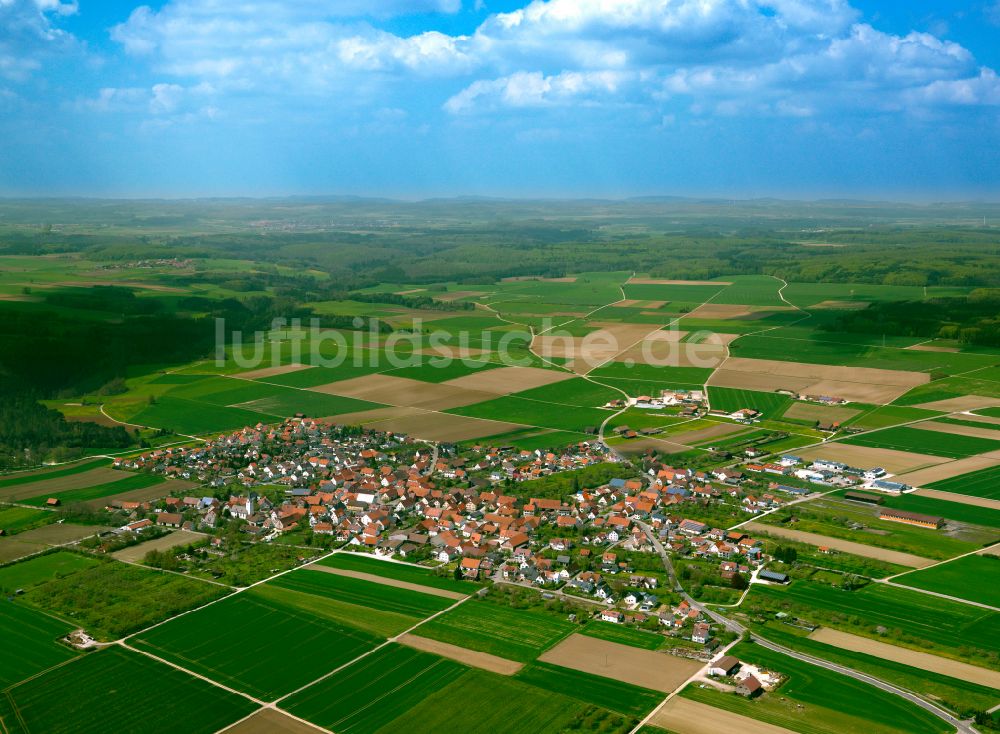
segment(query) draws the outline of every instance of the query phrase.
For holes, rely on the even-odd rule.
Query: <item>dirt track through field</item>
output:
[[[875,656],[879,658],[896,662],[923,670],[948,676],[997,689],[1000,689],[1000,672],[987,669],[942,657],[897,646],[828,628],[822,627],[809,635],[811,639],[843,649]]]
[[[888,449],[831,442],[795,453],[803,458],[833,460],[864,469],[881,467],[894,474],[902,474],[950,462],[948,458]]]
[[[633,277],[628,280],[626,285],[632,284],[639,285],[681,285],[704,286],[716,286],[721,287],[732,285],[732,282],[724,281],[690,280],[679,280]]]
[[[475,667],[503,675],[510,676],[514,675],[523,668],[523,664],[493,655],[418,636],[413,634],[406,633],[395,639],[401,644],[426,652],[438,655]]]
[[[79,473],[47,480],[36,481],[25,484],[17,484],[6,487],[0,489],[0,500],[15,501],[45,495],[53,495],[70,490],[86,488],[122,480],[134,475],[129,473],[109,468],[102,467]]]
[[[708,705],[680,697],[674,697],[663,706],[652,718],[649,723],[677,734],[719,734],[723,732],[739,732],[739,734],[796,734],[790,730]]]
[[[913,568],[922,568],[937,563],[937,561],[907,553],[870,546],[860,543],[803,531],[799,531],[755,522],[744,525],[744,529],[758,533],[765,533],[775,537],[798,541],[819,547],[826,547],[859,556],[866,557]]]
[[[348,577],[419,592],[454,600],[464,599],[468,595],[463,593],[440,589],[368,573],[335,568],[315,564],[305,565],[306,569]]]
[[[900,474],[898,481],[917,487],[969,473],[996,466],[999,461],[981,456],[973,456],[954,461],[946,462],[932,467]]]
[[[584,635],[574,634],[544,653],[538,660],[668,693],[673,691],[702,667],[703,663],[663,653],[637,648]]]

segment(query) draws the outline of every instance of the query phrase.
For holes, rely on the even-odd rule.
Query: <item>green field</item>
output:
[[[390,369],[384,373],[390,376],[418,380],[433,383],[438,383],[501,367],[501,364],[487,361],[484,357],[467,361],[463,361],[456,358],[450,361],[443,358],[434,358],[424,359],[420,364],[394,369]]]
[[[0,592],[11,593],[19,589],[26,589],[98,565],[99,561],[93,557],[68,551],[57,551],[6,566],[0,567]]]
[[[596,427],[612,413],[607,410],[586,407],[559,405],[511,396],[506,396],[467,406],[451,409],[443,412],[472,417],[517,423],[561,430],[579,432],[588,427]]]
[[[658,705],[663,700],[663,694],[657,691],[643,688],[609,678],[590,674],[542,662],[535,662],[526,666],[513,677],[518,680],[531,684],[541,689],[561,694],[626,715],[641,718]]]
[[[610,362],[592,371],[589,375],[596,379],[610,378],[642,381],[658,385],[663,389],[674,387],[682,389],[701,389],[705,382],[711,375],[713,370],[709,368],[689,367],[656,366],[639,363],[630,366],[623,362]]]
[[[228,589],[196,580],[112,561],[108,561],[48,582],[29,590],[24,597],[25,601],[82,627],[98,640],[113,640],[221,596]]]
[[[559,734],[572,730],[571,724],[584,707],[578,700],[556,693],[545,691],[517,680],[474,669],[470,669],[457,677],[447,686],[425,698],[393,721],[377,730],[374,734],[467,734],[471,732],[488,732],[492,734]],[[627,732],[631,721],[621,716],[622,722],[609,732]]]
[[[599,385],[579,377],[574,377],[563,381],[515,393],[516,397],[549,403],[585,407],[600,407],[610,401],[622,398],[621,392]]]
[[[21,604],[11,602],[0,598],[0,639],[4,640],[0,648],[0,691],[16,683],[72,658],[77,653],[67,645],[60,644],[57,640],[73,630],[72,626]]]
[[[214,433],[255,425],[261,422],[268,422],[270,417],[251,410],[214,406],[195,401],[168,396],[163,396],[136,414],[127,417],[129,422],[184,434],[196,435]]]
[[[457,581],[450,575],[441,576],[428,569],[410,565],[379,560],[367,555],[347,552],[338,552],[320,561],[317,564],[334,568],[357,571],[441,589],[472,594],[481,584],[466,581]]]
[[[577,627],[571,623],[546,613],[527,610],[517,610],[489,602],[476,600],[468,602],[420,626],[414,633],[420,636],[495,655],[520,662],[529,662],[573,632]]]
[[[864,672],[930,699],[939,701],[945,706],[958,713],[961,718],[971,718],[974,713],[992,708],[996,701],[996,690],[988,687],[895,662],[871,655],[847,650],[810,639],[803,632],[779,623],[773,623],[757,630],[763,637],[782,646]]]
[[[250,591],[238,594],[140,634],[130,640],[130,644],[263,700],[271,700],[306,684],[376,646],[381,640],[374,635],[305,610],[299,604]]]
[[[386,370],[385,366],[370,365],[367,360],[367,356],[362,349],[360,363],[356,364],[349,358],[341,365],[334,367],[324,367],[320,366],[257,379],[259,382],[296,388],[310,388],[335,382],[369,375]]]
[[[579,630],[581,634],[618,643],[649,650],[657,650],[663,646],[665,639],[662,635],[617,624],[599,621],[590,622]]]
[[[876,448],[882,448],[959,459],[1000,449],[1000,439],[996,440],[950,434],[904,426],[901,426],[841,439],[841,443]]]
[[[926,590],[1000,608],[1000,557],[992,555],[971,555],[934,567],[909,573],[892,580],[896,583],[913,588]]]
[[[724,280],[732,283],[714,297],[711,303],[759,306],[788,306],[785,302],[781,300],[778,291],[782,284],[777,278],[760,275],[740,275],[736,276],[725,276]]]
[[[784,588],[755,586],[744,604],[752,609],[758,607],[776,611],[784,610],[807,620],[899,645],[993,667],[1000,667],[1000,614],[991,611],[901,588],[873,583],[859,590],[849,592],[826,585],[803,581],[796,581]],[[885,629],[885,636],[878,633],[879,627]]]
[[[13,486],[17,486],[82,473],[100,467],[106,467],[110,464],[108,459],[102,458],[72,464],[64,467],[4,475],[0,475],[0,489]]]
[[[795,659],[756,645],[744,643],[736,646],[730,653],[740,658],[784,675],[788,678],[777,691],[765,694],[756,701],[712,689],[690,686],[684,689],[681,696],[805,734],[860,734],[877,730],[881,734],[944,734],[952,729],[940,719],[911,703],[860,681]]]
[[[996,529],[1000,529],[1000,510],[977,506],[909,493],[898,496],[888,496],[884,498],[883,506],[913,512],[942,517],[949,520]]]
[[[333,675],[295,694],[281,703],[282,708],[297,716],[342,734],[369,734],[388,724],[452,681],[468,668],[462,664],[397,644],[390,643]]]
[[[100,499],[130,491],[163,484],[167,481],[163,477],[151,474],[132,474],[118,480],[89,487],[69,490],[61,492],[49,493],[22,500],[23,503],[42,507],[50,497],[58,498],[63,505]],[[169,493],[165,487],[164,494]]]
[[[893,405],[877,406],[877,408],[844,422],[845,425],[867,429],[886,428],[898,424],[934,417],[941,414],[934,411],[904,406]]]
[[[8,690],[5,699],[0,699],[0,714],[5,730],[11,734],[42,732],[49,734],[96,734],[106,732],[141,732],[154,730],[166,734],[210,734],[250,714],[258,706],[248,700],[137,653],[116,646],[82,656],[66,665]]]
[[[941,424],[954,425],[967,427],[990,431],[998,431],[998,437],[1000,437],[1000,424],[994,424],[969,420],[965,420],[956,418],[943,417],[935,420],[934,423]]]
[[[417,619],[427,617],[452,605],[455,601],[443,597],[370,581],[324,572],[320,570],[300,569],[272,580],[269,585],[321,596],[326,596],[342,601],[376,610],[408,616]]]
[[[991,499],[1000,499],[1000,463],[996,466],[968,473],[927,484],[927,488],[943,491]]]
[[[787,409],[793,400],[789,396],[780,394],[730,388],[709,386],[708,393],[712,409],[730,412],[745,408],[756,410],[766,418],[779,418]]]
[[[0,506],[0,527],[8,536],[53,522],[60,517],[56,514],[46,511],[14,506]]]

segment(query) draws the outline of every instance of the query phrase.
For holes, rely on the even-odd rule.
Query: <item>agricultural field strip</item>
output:
[[[209,683],[229,692],[238,694],[261,707],[239,721],[247,719],[262,709],[277,708],[277,704],[309,687],[326,679],[391,643],[404,635],[411,633],[423,624],[454,609],[470,599],[472,595],[464,597],[453,604],[419,621],[411,627],[388,639],[374,648],[363,653],[314,680],[270,702],[263,701],[175,663],[165,660],[154,654],[128,645],[127,640],[136,637],[176,619],[200,610],[299,569],[298,567],[282,571],[198,607],[190,609],[108,644],[117,644],[127,649],[144,655]],[[278,709],[293,718],[322,732],[326,730],[289,713],[283,709]],[[343,551],[335,550],[317,558],[313,562],[318,562]]]

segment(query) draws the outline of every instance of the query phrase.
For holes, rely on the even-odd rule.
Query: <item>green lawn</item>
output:
[[[547,613],[525,610],[518,610],[485,601],[470,601],[420,626],[415,632],[419,636],[437,640],[521,662],[529,662],[573,632],[577,627],[569,622]]]
[[[864,734],[874,731],[884,734],[944,734],[951,729],[941,720],[912,703],[854,679],[751,644],[739,644],[730,652],[742,660],[759,665],[788,677],[777,691],[765,694],[755,701],[713,689],[690,686],[684,689],[681,696],[805,734]]]
[[[894,579],[895,583],[948,595],[1000,608],[1000,557],[992,555],[971,555],[934,567],[909,573]]]
[[[59,515],[47,511],[15,506],[0,506],[0,529],[4,530],[6,535],[11,535],[59,520]]]
[[[7,691],[7,699],[0,699],[0,714],[6,731],[13,733],[44,732],[48,734],[102,734],[106,732],[161,732],[165,734],[211,734],[250,714],[258,706],[243,697],[230,693],[138,653],[115,647],[81,656],[68,664]]]
[[[72,658],[77,652],[57,640],[73,630],[72,625],[62,622],[29,607],[3,598],[0,602],[0,639],[4,640],[0,648],[0,690]]]
[[[663,694],[657,691],[640,687],[612,679],[541,662],[536,662],[528,665],[515,675],[515,679],[531,684],[538,688],[578,699],[586,703],[594,704],[618,713],[641,718],[658,705],[663,700]]]
[[[927,484],[927,488],[943,491],[991,499],[1000,499],[1000,463],[998,465]]]
[[[376,646],[381,641],[379,637],[304,609],[294,601],[285,601],[268,593],[258,594],[252,590],[240,593],[143,633],[129,641],[133,646],[145,650],[263,700],[271,700],[302,686]]]
[[[900,426],[865,434],[863,434],[840,440],[845,444],[896,450],[959,459],[1000,449],[1000,439],[996,440],[950,434],[904,426]]]
[[[765,418],[779,418],[792,402],[792,398],[781,394],[729,388],[709,386],[708,393],[712,409],[730,412],[745,408],[752,409],[762,413]]]
[[[93,557],[68,551],[57,551],[6,566],[0,567],[0,592],[11,593],[19,589],[26,589],[98,565],[99,561]]]
[[[419,704],[427,697],[446,686],[468,668],[462,664],[397,644],[390,643],[335,674],[303,690],[282,702],[280,707],[295,715],[341,734],[368,734],[388,724]]]
[[[481,584],[466,581],[457,581],[450,574],[443,576],[435,574],[431,569],[379,560],[367,555],[340,551],[318,562],[319,565],[348,570],[357,571],[441,589],[472,594]]]

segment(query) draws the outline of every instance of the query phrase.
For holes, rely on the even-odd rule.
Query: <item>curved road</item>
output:
[[[970,721],[962,721],[944,710],[913,693],[851,668],[793,650],[774,643],[750,631],[751,640],[763,647],[807,663],[842,674],[898,696],[920,707],[954,727],[961,734],[979,734]],[[687,594],[677,579],[669,556],[659,539],[648,524],[636,521],[660,556],[674,590],[694,608],[699,610],[717,623],[739,635],[750,632],[743,625],[703,606]]]

